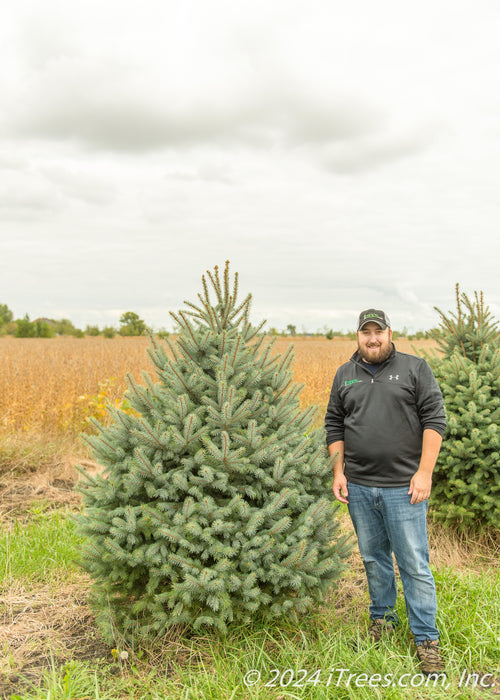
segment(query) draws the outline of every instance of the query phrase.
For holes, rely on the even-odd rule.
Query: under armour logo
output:
[[[389,380],[391,380],[395,379],[396,381],[399,380],[399,375],[392,375],[392,373],[389,377]]]

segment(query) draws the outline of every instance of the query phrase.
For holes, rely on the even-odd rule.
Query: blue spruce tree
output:
[[[456,284],[457,311],[448,315],[436,308],[441,317],[440,326],[430,333],[437,342],[442,356],[426,356],[442,389],[448,421],[445,437],[433,477],[431,512],[435,518],[464,531],[477,530],[490,530],[497,539],[500,526],[500,352],[498,323],[484,303],[483,294],[475,292],[472,300]]]
[[[323,599],[339,577],[350,550],[349,536],[340,536],[331,490],[332,464],[325,448],[323,430],[311,430],[315,409],[301,410],[299,403],[300,386],[291,381],[292,347],[282,356],[272,354],[272,343],[249,321],[250,295],[237,304],[238,274],[231,283],[228,262],[221,281],[217,267],[202,278],[203,290],[198,304],[186,303],[187,309],[172,315],[180,329],[176,343],[151,341],[150,354],[158,376],[156,384],[145,374],[145,385],[139,385],[129,376],[128,400],[137,415],[111,409],[111,423],[106,427],[96,422],[98,433],[88,439],[97,460],[105,467],[104,476],[89,476],[81,469],[84,512],[76,518],[86,539],[81,563],[93,578],[92,600],[104,633],[111,642],[115,634],[148,637],[162,635],[171,625],[184,624],[196,629],[211,626],[223,631],[231,621],[249,621],[255,616],[266,619],[304,612]]]

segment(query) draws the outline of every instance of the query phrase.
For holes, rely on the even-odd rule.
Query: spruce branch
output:
[[[248,313],[249,308],[251,301],[253,295],[249,294],[247,296],[240,304],[237,308],[233,309],[228,319],[231,322],[235,325],[239,323],[234,321],[240,313],[243,312],[242,316],[240,320],[242,320],[245,316],[245,312]],[[233,305],[236,298],[234,295]]]
[[[177,341],[177,345],[180,349],[186,359],[194,363],[196,363],[196,358],[192,355],[185,342],[183,339],[179,338]]]
[[[149,442],[151,445],[156,446],[162,449],[165,447],[165,444],[160,440],[142,419],[139,423],[141,430],[133,429],[131,430],[131,434],[135,435]]]
[[[207,269],[207,274],[210,281],[214,290],[220,307],[223,307],[224,302],[220,285],[219,272],[217,264],[214,268],[214,273]]]
[[[193,317],[198,318],[203,320],[206,318],[205,313],[200,307],[191,302],[187,300],[186,299],[183,303],[193,310],[193,312],[184,312],[187,313],[192,313]]]

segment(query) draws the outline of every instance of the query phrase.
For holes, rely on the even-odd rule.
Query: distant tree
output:
[[[295,336],[297,335],[296,326],[292,324],[288,324],[286,328],[287,331],[290,336]]]
[[[117,332],[115,328],[111,326],[105,326],[102,331],[103,336],[106,338],[114,338]]]
[[[334,331],[331,329],[330,329],[325,333],[325,337],[328,339],[333,339],[334,335]]]
[[[119,321],[120,325],[119,333],[123,336],[140,336],[145,334],[147,329],[146,323],[134,312],[130,311],[126,311],[121,317]]]
[[[96,336],[100,335],[100,331],[98,326],[96,325],[87,325],[85,330],[85,334],[91,336]]]
[[[32,323],[35,325],[35,333],[36,337],[45,338],[52,338],[56,336],[56,332],[54,328],[55,324],[46,319],[38,319]]]
[[[59,335],[75,335],[76,329],[73,323],[68,319],[63,318],[59,320],[55,321],[55,332]]]
[[[409,334],[408,337],[409,340],[418,340],[425,339],[427,336],[426,332],[420,330],[413,334]]]
[[[16,320],[16,329],[15,336],[18,338],[36,337],[37,332],[35,323],[30,320],[27,312],[24,317]]]
[[[2,326],[8,323],[10,323],[13,319],[13,314],[6,304],[0,304],[0,326]]]

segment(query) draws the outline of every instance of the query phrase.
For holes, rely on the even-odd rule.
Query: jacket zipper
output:
[[[351,361],[353,361],[355,365],[356,365],[360,366],[363,371],[370,373],[369,370],[365,369],[361,364],[357,362],[352,360],[352,358],[351,357]],[[394,355],[396,353],[392,354],[381,364],[384,365],[388,362],[388,361],[390,358],[391,360]],[[374,375],[372,374],[370,383],[373,384],[374,382]]]

